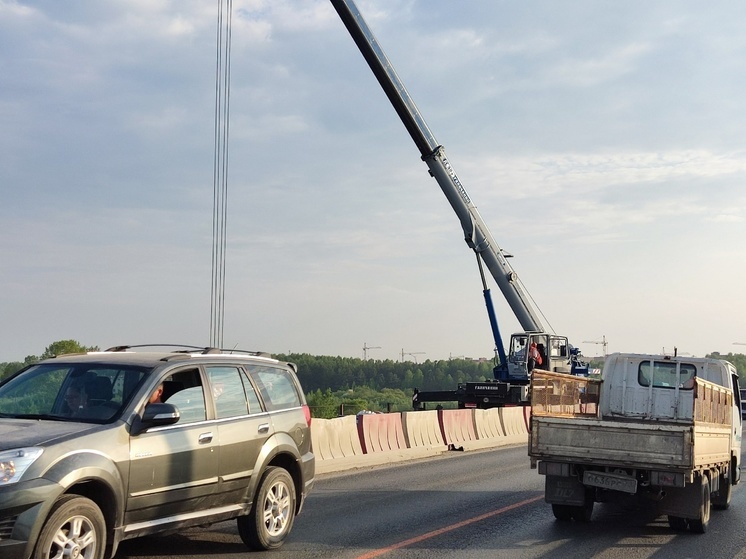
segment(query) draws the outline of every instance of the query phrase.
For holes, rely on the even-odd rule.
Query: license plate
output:
[[[583,482],[586,485],[612,490],[620,491],[632,494],[636,494],[637,484],[637,480],[627,476],[605,473],[600,473],[589,471],[584,471]]]

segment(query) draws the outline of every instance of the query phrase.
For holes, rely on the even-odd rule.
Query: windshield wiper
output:
[[[20,419],[29,419],[46,420],[63,421],[71,419],[69,416],[65,416],[49,414],[0,414],[0,416],[4,417]]]

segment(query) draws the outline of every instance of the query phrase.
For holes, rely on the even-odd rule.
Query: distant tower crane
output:
[[[607,349],[608,343],[605,336],[606,335],[602,336],[602,341],[585,341],[582,343],[587,343],[598,344],[603,346],[603,353],[605,358],[608,354]]]
[[[363,360],[366,361],[368,360],[367,353],[368,350],[373,349],[381,349],[381,347],[379,346],[367,346],[367,342],[364,342],[363,349]]]
[[[405,355],[414,357],[413,358],[415,363],[418,364],[417,360],[416,355],[421,355],[426,353],[424,352],[407,352],[405,353],[403,347],[402,349],[401,356],[402,364],[404,361],[404,357]]]

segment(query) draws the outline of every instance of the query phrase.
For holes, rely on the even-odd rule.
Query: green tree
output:
[[[312,414],[312,417],[328,419],[338,417],[340,400],[332,392],[328,387],[323,393],[320,389],[306,395],[306,399]]]
[[[0,363],[0,380],[10,376],[25,367],[31,364],[35,363],[39,361],[39,357],[32,355],[30,355],[25,358],[23,362],[12,362]]]
[[[40,358],[45,359],[55,356],[60,355],[74,353],[84,353],[88,351],[96,351],[100,350],[97,346],[85,347],[75,340],[69,339],[67,340],[61,340],[54,342],[47,347]]]

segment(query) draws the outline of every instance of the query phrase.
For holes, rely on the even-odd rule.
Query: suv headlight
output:
[[[33,447],[28,448],[23,448],[0,452],[0,487],[10,484],[18,482],[25,472],[31,465],[43,452],[43,448]]]

